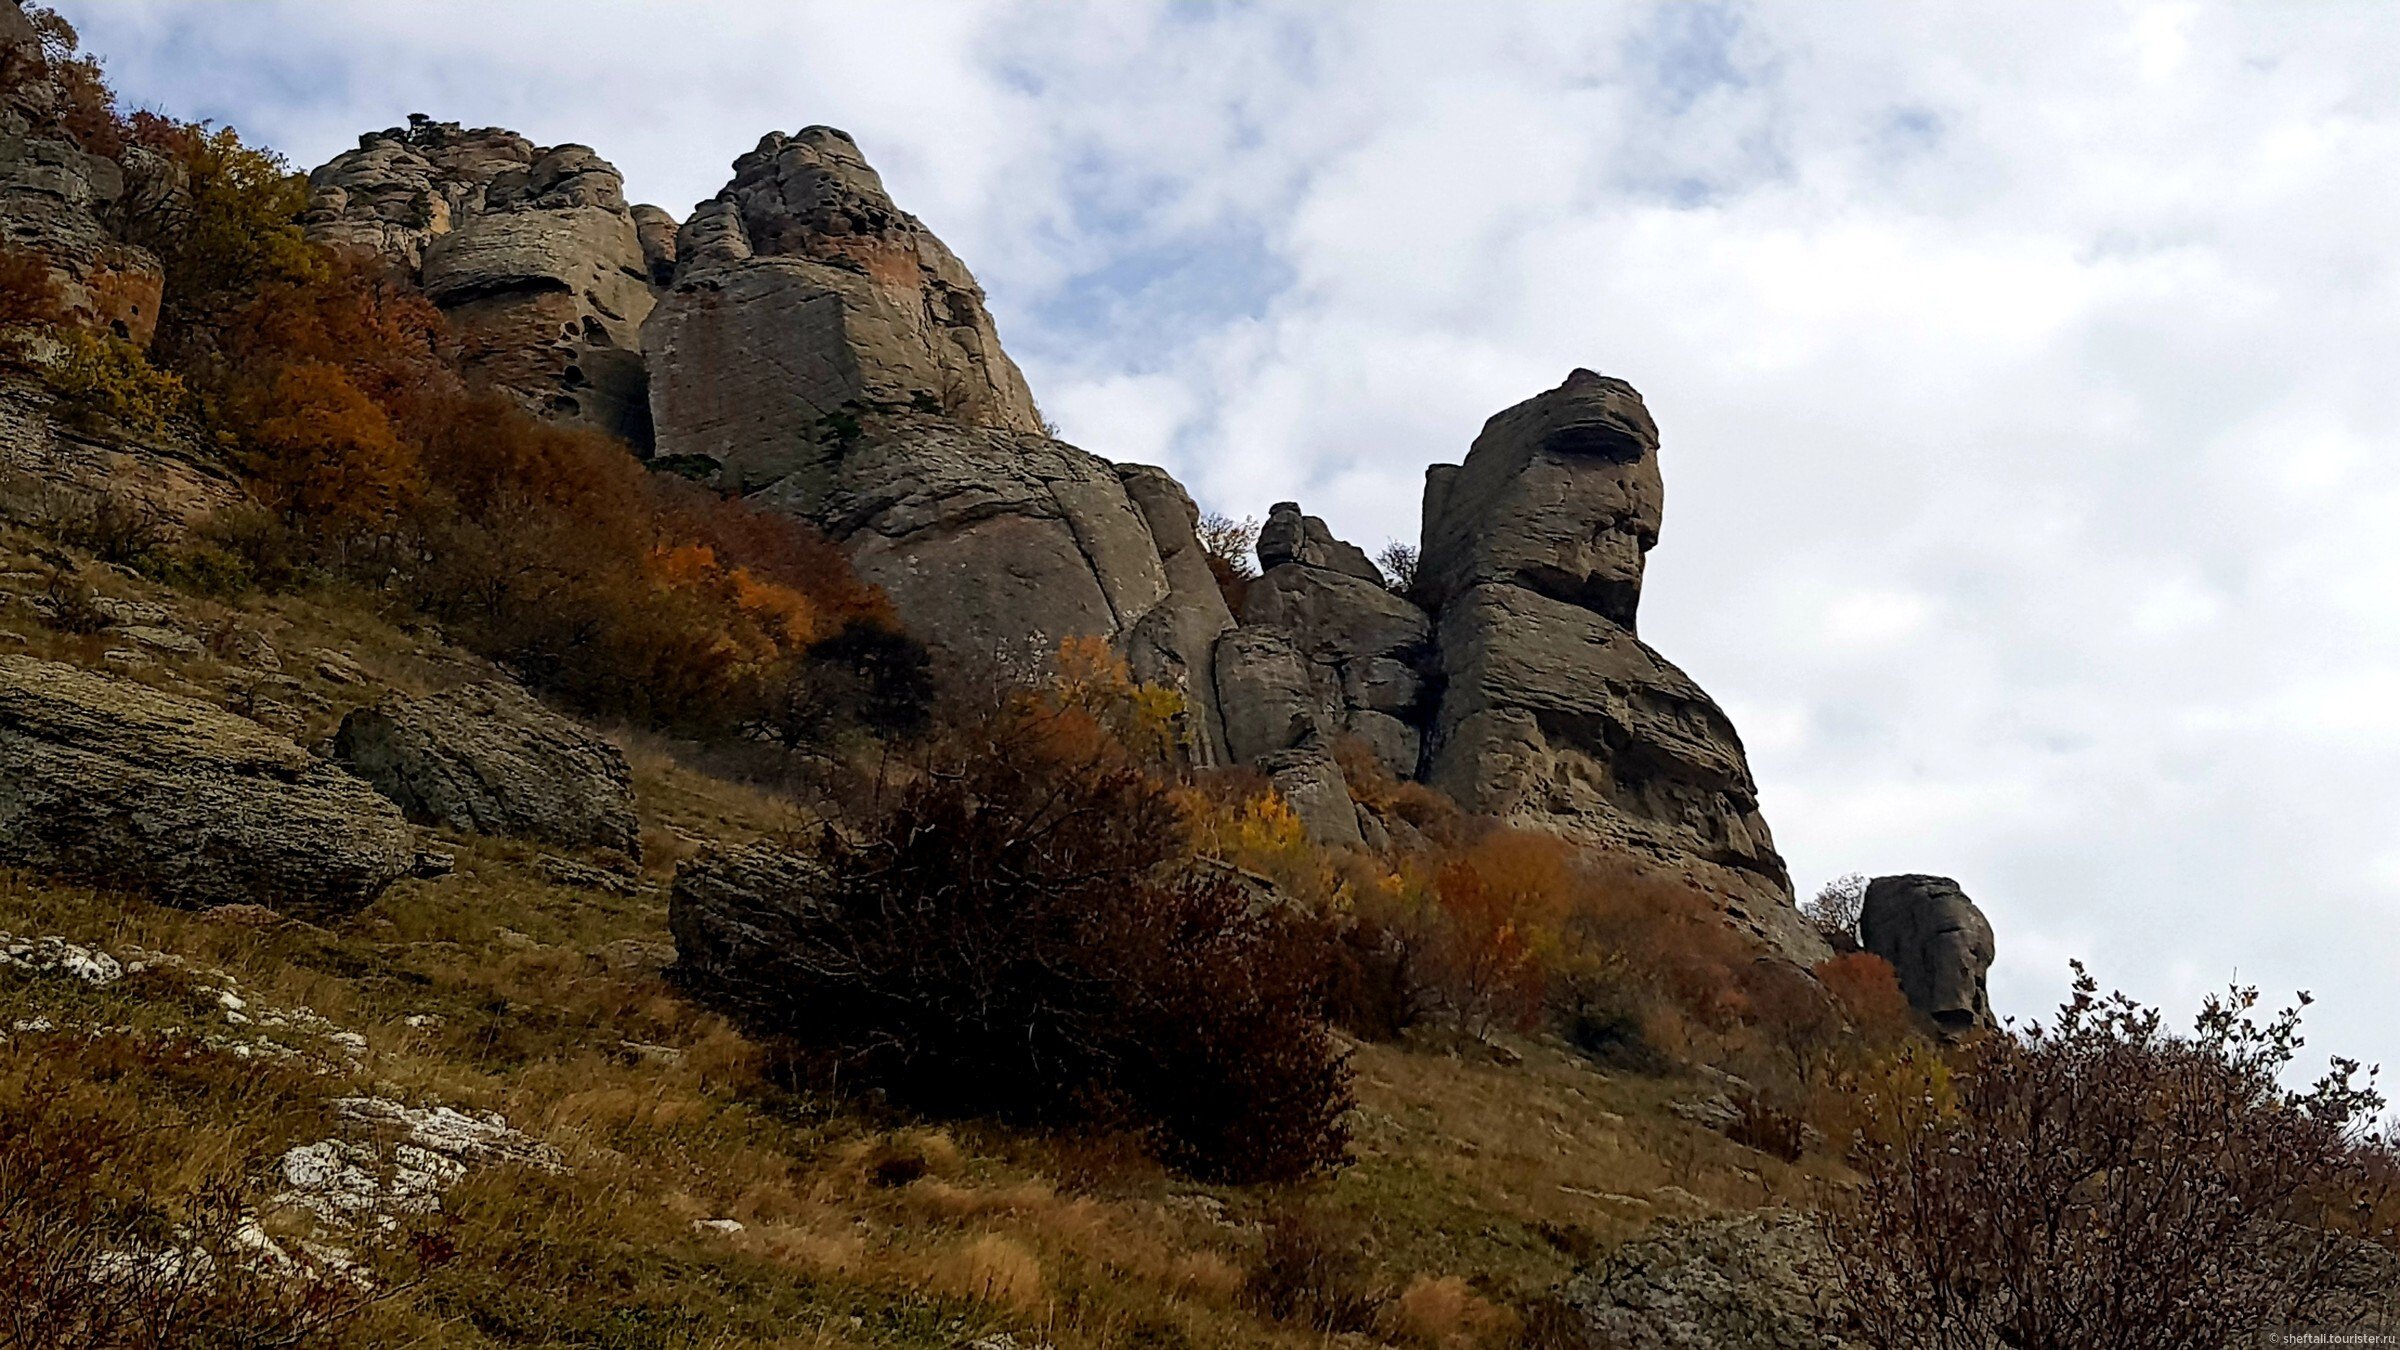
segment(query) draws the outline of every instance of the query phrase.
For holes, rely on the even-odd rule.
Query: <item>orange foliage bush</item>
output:
[[[1861,952],[1837,957],[1819,964],[1814,970],[1819,981],[1841,1009],[1847,1021],[1861,1040],[1872,1046],[1890,1046],[1905,1040],[1917,1029],[1917,1019],[1898,983],[1896,972],[1886,958],[1870,953]]]
[[[326,535],[389,529],[401,511],[415,504],[423,489],[416,453],[401,442],[383,408],[360,391],[341,368],[319,361],[303,360],[286,365],[278,375],[242,445],[239,460],[264,498],[309,532]]]

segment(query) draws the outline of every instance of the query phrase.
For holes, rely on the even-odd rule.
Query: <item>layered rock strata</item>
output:
[[[1655,428],[1632,386],[1579,369],[1563,385],[1492,417],[1460,466],[1437,466],[1428,473],[1419,587],[1436,609],[1442,693],[1427,756],[1427,780],[1468,807],[1628,852],[1686,876],[1716,897],[1734,923],[1791,958],[1812,963],[1826,954],[1822,940],[1797,918],[1787,868],[1773,846],[1739,737],[1728,718],[1701,688],[1634,634],[1644,556],[1657,538],[1663,505]]]
[[[657,222],[665,213],[628,207],[618,171],[585,146],[540,147],[514,132],[431,121],[419,115],[407,126],[361,136],[359,145],[311,173],[305,228],[313,240],[380,252],[417,280],[451,322],[465,371],[548,416],[583,422],[648,447],[650,412],[640,345],[662,249]]]
[[[319,917],[356,911],[419,865],[415,833],[396,808],[366,784],[247,719],[128,680],[22,656],[0,656],[0,861],[148,894],[177,905],[262,904],[282,911]]]
[[[395,696],[347,714],[334,739],[334,757],[420,823],[573,847],[611,849],[638,860],[641,844],[630,769],[620,748],[597,733],[551,710],[514,685],[486,681],[422,699]]]
[[[69,322],[146,345],[155,331],[163,287],[163,270],[154,255],[116,238],[103,217],[170,189],[163,160],[138,148],[127,150],[126,161],[152,170],[130,182],[123,163],[80,149],[61,124],[68,95],[50,74],[39,37],[17,0],[0,0],[0,171],[0,242],[46,264]]]

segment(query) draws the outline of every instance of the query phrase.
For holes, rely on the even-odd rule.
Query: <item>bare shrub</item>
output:
[[[1255,517],[1245,517],[1238,520],[1222,513],[1212,512],[1201,516],[1196,525],[1196,533],[1214,578],[1229,607],[1238,615],[1242,608],[1249,584],[1258,574],[1255,551],[1261,523]]]
[[[2259,1332],[2347,1314],[2343,1302],[2377,1251],[2400,1243],[2390,1209],[2389,1149],[2364,1133],[2382,1101],[2356,1063],[2337,1059],[2311,1090],[2291,1092],[2277,1082],[2301,1045],[2297,1008],[2258,1022],[2254,988],[2208,1000],[2189,1038],[2164,1033],[2158,1013],[2099,989],[2079,965],[2074,993],[2050,1025],[1993,1035],[1967,1050],[1946,1094],[1898,1081],[1852,1156],[1863,1183],[1830,1211],[1826,1224],[1845,1290],[1868,1344],[1899,1350],[1965,1350],[1999,1344],[2042,1350],[2101,1345],[2137,1349],[2243,1344]]]
[[[1361,1231],[1354,1222],[1292,1201],[1272,1210],[1265,1223],[1263,1247],[1244,1278],[1243,1302],[1269,1317],[1330,1333],[1372,1331],[1382,1297],[1372,1285]]]
[[[1347,1149],[1348,1072],[1322,1018],[1323,938],[1315,925],[1253,901],[1253,892],[1221,870],[1195,865],[1177,802],[1088,711],[1026,699],[966,722],[921,751],[905,783],[816,846],[825,881],[778,899],[772,968],[742,977],[740,989],[694,980],[693,990],[794,1049],[799,1065],[843,1086],[874,1087],[920,1110],[1134,1130],[1167,1162],[1204,1176],[1236,1180],[1290,1179],[1339,1166]]]
[[[40,604],[43,621],[57,631],[82,636],[100,633],[112,624],[114,618],[102,604],[97,591],[74,570],[58,567],[46,577]]]
[[[1841,875],[1826,883],[1814,897],[1800,906],[1800,914],[1824,936],[1837,955],[1859,951],[1858,928],[1869,878],[1860,873],[1852,872]]]
[[[1384,573],[1388,587],[1392,592],[1405,596],[1412,593],[1417,583],[1420,559],[1418,547],[1395,540],[1387,543],[1375,556],[1375,561]]]

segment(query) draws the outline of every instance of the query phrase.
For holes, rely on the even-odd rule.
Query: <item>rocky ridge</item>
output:
[[[1354,736],[1395,776],[1426,780],[1470,808],[1631,853],[1713,894],[1728,918],[1773,950],[1807,964],[1829,953],[1797,912],[1737,733],[1707,694],[1635,634],[1643,567],[1664,513],[1656,427],[1632,385],[1587,371],[1492,418],[1460,463],[1428,471],[1419,575],[1402,595],[1363,552],[1292,502],[1275,506],[1257,543],[1262,570],[1236,616],[1207,571],[1189,495],[1162,469],[1116,465],[1051,435],[967,268],[920,220],[897,207],[851,136],[827,126],[767,135],[671,235],[663,211],[626,207],[616,173],[584,147],[536,148],[517,135],[418,120],[376,135],[312,175],[311,234],[372,247],[414,269],[489,372],[552,413],[627,426],[645,420],[611,409],[645,390],[653,461],[812,522],[845,547],[862,575],[888,592],[913,632],[965,663],[1034,671],[1069,637],[1104,638],[1140,677],[1183,692],[1197,761],[1251,765],[1270,775],[1320,843],[1354,845],[1364,836],[1331,747]],[[583,387],[610,370],[607,399]]]

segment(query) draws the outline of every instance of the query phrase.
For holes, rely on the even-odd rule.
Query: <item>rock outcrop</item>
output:
[[[579,848],[605,848],[638,859],[641,846],[629,766],[617,746],[590,729],[554,712],[514,685],[486,681],[422,699],[395,696],[347,714],[334,739],[334,757],[420,823]]]
[[[1196,512],[1172,480],[1118,467],[1049,436],[1021,376],[1002,349],[975,278],[921,222],[896,207],[847,134],[815,126],[793,135],[772,134],[735,164],[732,182],[685,223],[675,244],[675,283],[645,328],[659,456],[817,525],[845,547],[863,577],[885,589],[912,631],[958,658],[1020,672],[1040,668],[1067,638],[1100,637],[1119,649],[1142,677],[1178,684],[1192,707],[1191,738],[1203,762],[1221,756],[1212,650],[1230,620],[1191,535]]]
[[[732,182],[684,223],[676,244],[676,283],[643,337],[651,365],[663,373],[652,400],[661,454],[704,457],[722,466],[724,482],[747,488],[797,472],[824,471],[844,454],[862,412],[908,410],[939,415],[958,424],[1040,437],[1045,429],[1022,375],[1002,350],[980,288],[967,268],[916,218],[898,209],[847,133],[822,126],[769,135],[735,163]]]
[[[1260,537],[1259,554],[1266,571],[1248,587],[1242,623],[1287,633],[1307,661],[1313,700],[1325,731],[1361,737],[1396,777],[1412,778],[1418,775],[1434,659],[1431,621],[1416,605],[1388,590],[1379,569],[1356,547],[1333,537],[1320,518],[1301,515],[1295,503],[1278,503]]]
[[[1839,1270],[1810,1221],[1796,1214],[1759,1213],[1661,1224],[1612,1253],[1594,1269],[1568,1282],[1563,1299],[1582,1322],[1577,1331],[1592,1350],[1851,1350],[1846,1315],[1838,1300]]]
[[[0,656],[0,862],[150,894],[163,902],[194,907],[250,903],[304,916],[340,915],[359,909],[419,865],[416,835],[397,809],[364,783],[250,720],[134,682],[23,656]]]
[[[1866,889],[1858,927],[1862,948],[1891,962],[1908,1002],[1949,1038],[1995,1026],[1986,986],[1986,975],[1995,955],[1994,932],[1985,917],[1954,880],[1938,876],[1912,874],[1874,878]]]
[[[1632,386],[1579,369],[1561,386],[1491,418],[1462,464],[1429,470],[1419,588],[1435,607],[1442,692],[1427,757],[1427,780],[1466,806],[1624,851],[1685,875],[1716,896],[1730,919],[1775,949],[1806,964],[1826,956],[1823,940],[1798,918],[1786,868],[1773,846],[1741,744],[1729,719],[1696,684],[1637,637],[1633,628],[1645,551],[1656,541],[1662,504],[1654,427]]]
[[[586,146],[540,147],[514,133],[494,128],[468,129],[415,116],[409,126],[363,135],[360,144],[311,173],[306,227],[310,238],[328,244],[367,248],[389,257],[415,277],[452,323],[464,369],[545,415],[585,422],[645,447],[649,444],[649,404],[639,335],[653,304],[657,249],[625,201],[620,174]]]
[[[163,288],[163,270],[154,255],[114,238],[102,217],[144,186],[130,183],[119,161],[81,150],[61,124],[68,95],[50,74],[39,37],[17,0],[0,0],[0,88],[0,215],[7,247],[28,253],[47,264],[71,322],[146,345],[155,330]],[[148,163],[163,173],[163,161],[137,148],[128,152],[128,162]]]
[[[678,865],[670,896],[668,923],[678,959],[670,974],[687,988],[708,990],[722,1002],[738,1008],[772,1007],[776,974],[786,968],[780,957],[796,948],[792,925],[803,909],[794,901],[818,893],[826,878],[821,865],[805,855],[768,844],[718,847]]]

